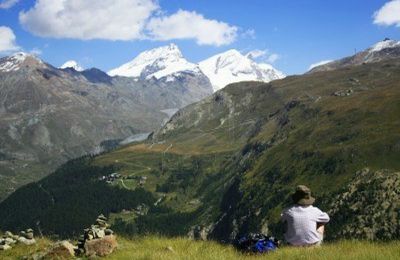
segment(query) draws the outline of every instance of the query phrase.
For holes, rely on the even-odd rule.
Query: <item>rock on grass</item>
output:
[[[85,255],[88,257],[92,257],[97,256],[101,257],[106,256],[110,254],[114,251],[117,246],[116,236],[112,235],[108,235],[110,236],[105,236],[105,237],[92,240],[88,240],[86,241],[84,246],[85,250]]]

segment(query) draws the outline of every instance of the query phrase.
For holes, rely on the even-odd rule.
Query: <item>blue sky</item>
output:
[[[85,0],[87,5],[78,5],[79,14],[74,13],[74,5],[69,9],[62,10],[65,14],[64,20],[58,20],[51,16],[52,11],[62,7],[52,6],[57,2],[62,4],[63,0],[0,0],[0,26],[10,28],[15,36],[14,45],[27,52],[39,52],[41,58],[57,67],[69,59],[77,60],[84,68],[97,67],[106,71],[132,59],[141,51],[173,42],[177,44],[189,61],[196,62],[223,51],[234,48],[244,53],[254,50],[262,50],[267,53],[258,60],[275,60],[273,65],[287,74],[299,74],[305,72],[311,64],[324,60],[335,59],[353,54],[355,50],[362,50],[387,37],[400,41],[400,12],[392,14],[398,10],[389,5],[378,24],[374,22],[374,13],[390,2],[400,5],[400,0],[389,1],[381,0],[337,0],[333,1],[317,0],[158,0],[114,0],[121,3],[110,9],[107,5],[114,1],[106,0]],[[128,26],[134,23],[144,27],[135,33]],[[144,9],[139,13],[134,13],[139,9],[134,7],[130,10],[134,1]],[[37,2],[42,2],[36,10],[32,9]],[[11,52],[3,49],[2,56]],[[73,3],[79,0],[65,0]],[[118,31],[126,25],[125,30]]]

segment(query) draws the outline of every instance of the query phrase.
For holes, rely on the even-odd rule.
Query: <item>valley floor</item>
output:
[[[119,238],[119,246],[118,250],[108,257],[103,259],[148,259],[199,259],[203,260],[210,259],[241,259],[245,260],[260,259],[356,259],[400,259],[400,241],[382,243],[384,242],[376,243],[361,241],[343,241],[331,243],[327,243],[319,248],[296,248],[284,247],[273,253],[266,255],[245,255],[238,252],[232,247],[212,242],[193,241],[183,238],[177,238],[173,239],[153,237],[148,237],[144,238],[130,240]],[[0,259],[21,259],[23,256],[30,255],[42,250],[50,245],[51,241],[42,239],[34,246],[18,246],[8,251],[0,252]]]

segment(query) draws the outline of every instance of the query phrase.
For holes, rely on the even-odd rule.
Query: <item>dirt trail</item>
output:
[[[122,185],[125,189],[129,189],[125,184],[123,179],[121,179],[121,183]]]

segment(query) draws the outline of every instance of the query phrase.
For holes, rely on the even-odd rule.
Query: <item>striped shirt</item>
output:
[[[322,238],[321,234],[317,232],[317,223],[327,223],[330,219],[327,213],[323,212],[318,208],[313,206],[307,206],[295,205],[291,207],[284,210],[281,216],[282,220],[287,223],[287,230],[285,234],[285,240],[290,244],[296,246],[312,245],[321,242]]]

